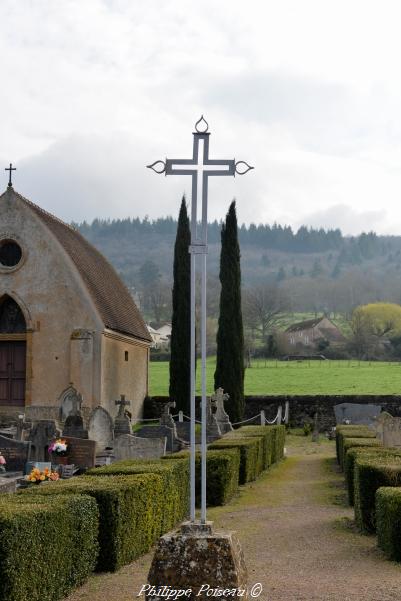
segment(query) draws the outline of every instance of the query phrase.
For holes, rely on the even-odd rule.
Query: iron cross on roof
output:
[[[192,192],[191,231],[196,233],[191,239],[191,252],[202,254],[206,252],[207,236],[207,214],[208,182],[209,176],[235,176],[235,174],[243,175],[253,168],[244,161],[237,162],[233,159],[223,160],[209,159],[209,125],[202,115],[195,125],[193,145],[193,159],[169,159],[156,161],[147,167],[159,174],[172,175],[192,175]],[[197,199],[201,199],[202,206],[201,211],[201,219],[197,218]],[[202,224],[200,237],[198,234],[197,225],[200,220]]]
[[[9,167],[4,169],[7,171],[9,171],[9,178],[8,187],[12,187],[12,171],[14,171],[18,169],[14,167],[12,167],[12,163],[10,163]]]

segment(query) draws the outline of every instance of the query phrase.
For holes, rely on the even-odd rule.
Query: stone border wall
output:
[[[382,409],[394,416],[401,417],[401,395],[363,395],[299,396],[255,396],[247,395],[245,399],[245,412],[244,419],[248,419],[264,410],[268,421],[275,418],[280,403],[283,407],[287,399],[290,404],[290,426],[295,427],[301,427],[307,422],[312,423],[316,411],[318,411],[320,429],[324,430],[335,426],[334,406],[346,402],[351,403],[380,405]],[[144,418],[160,417],[162,405],[169,400],[167,396],[159,396],[155,397],[148,397],[145,402]],[[172,410],[173,415],[176,410]]]

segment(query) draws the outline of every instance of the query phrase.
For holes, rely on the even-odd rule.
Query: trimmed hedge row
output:
[[[42,496],[55,496],[75,494],[88,495],[95,498],[99,509],[99,555],[96,567],[97,571],[115,571],[147,552],[163,531],[163,504],[162,499],[168,495],[168,491],[164,489],[162,475],[154,473],[136,475],[103,477],[84,476],[68,480],[63,480],[23,490],[19,494],[27,497]]]
[[[395,487],[401,485],[401,456],[383,456],[379,455],[375,457],[358,457],[355,462],[354,475],[354,503],[355,519],[358,526],[363,532],[375,532],[375,498],[376,492],[380,487],[387,486]]]
[[[401,561],[401,488],[383,487],[376,492],[376,524],[378,540],[378,545],[383,551],[389,559]]]
[[[246,426],[234,431],[222,438],[209,445],[209,449],[213,449],[217,450],[238,448],[240,452],[240,464],[239,483],[242,484],[255,480],[260,474],[265,469],[282,458],[284,454],[285,432],[285,426]]]
[[[344,470],[349,503],[352,507],[354,504],[354,472],[356,459],[360,457],[365,457],[372,458],[382,456],[386,457],[389,456],[401,456],[401,449],[387,448],[380,446],[360,445],[362,446],[353,447],[348,450],[345,457]],[[358,439],[360,442],[366,439]],[[366,440],[372,440],[371,438]]]
[[[239,449],[240,453],[239,484],[244,484],[248,482],[256,480],[263,468],[263,444],[261,438],[253,437],[244,438],[231,436],[220,439],[209,445],[209,449],[216,450]]]
[[[159,460],[120,461],[108,466],[89,470],[86,475],[76,478],[33,487],[20,491],[15,497],[29,503],[52,497],[52,503],[58,505],[63,496],[93,497],[98,507],[99,521],[98,541],[99,551],[96,567],[97,571],[114,571],[145,553],[161,534],[171,529],[187,515],[189,491],[189,457],[186,453],[169,456]],[[207,455],[208,505],[226,503],[237,491],[238,485],[255,479],[265,467],[283,456],[285,431],[283,427],[247,427],[212,444]],[[200,468],[200,458],[196,460]]]
[[[226,504],[238,491],[240,462],[240,453],[239,449],[233,448],[221,450],[207,450],[207,460],[206,464],[207,470],[207,497],[206,501],[208,506],[217,506]],[[200,453],[196,453],[196,504],[200,507],[201,481],[201,457]],[[178,459],[187,458],[188,463],[190,455],[188,451],[184,451],[163,457],[163,460]]]
[[[91,469],[86,472],[86,476],[128,476],[142,474],[157,474],[162,478],[163,484],[163,493],[159,501],[161,509],[162,521],[160,534],[172,529],[176,524],[184,519],[188,513],[189,483],[189,458],[182,455],[179,456],[180,461],[171,461],[171,455],[165,457],[163,461],[155,459],[149,460],[125,460],[116,462],[110,465]]]
[[[240,450],[234,448],[215,451],[208,449],[207,456],[206,472],[207,476],[207,505],[214,506],[224,505],[237,493],[239,483],[240,461]],[[196,457],[196,500],[198,505],[200,505],[200,501],[201,459],[200,455]]]
[[[336,427],[336,447],[337,461],[343,470],[345,457],[344,445],[344,441],[349,438],[370,438],[375,439],[377,434],[373,431],[367,426],[341,425]]]
[[[98,508],[94,499],[86,495],[66,495],[50,502],[48,497],[33,495],[24,497],[13,494],[0,495],[0,599],[8,601],[55,601],[65,597],[76,587],[83,583],[95,567],[98,551]]]
[[[283,458],[286,432],[285,426],[244,426],[234,432],[235,435],[243,436],[247,437],[252,436],[263,436],[263,469],[267,469],[271,465],[279,461]]]

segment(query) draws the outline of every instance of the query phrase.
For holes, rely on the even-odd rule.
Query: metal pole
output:
[[[191,395],[190,404],[190,447],[191,451],[190,458],[190,518],[192,522],[195,521],[195,436],[195,402],[196,352],[195,314],[195,297],[196,275],[196,256],[192,251],[191,256],[191,318],[191,357],[190,380]]]
[[[206,475],[207,463],[206,459],[207,447],[207,409],[206,386],[206,261],[207,255],[203,253],[202,258],[201,298],[201,357],[202,369],[201,373],[202,383],[202,421],[201,444],[201,523],[206,524]]]

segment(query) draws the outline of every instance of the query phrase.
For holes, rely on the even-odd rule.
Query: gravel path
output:
[[[260,601],[401,601],[401,566],[385,559],[377,549],[375,537],[362,536],[355,531],[352,520],[354,512],[346,506],[342,475],[337,472],[334,461],[334,447],[332,443],[312,444],[293,436],[288,441],[289,459],[262,476],[257,482],[243,488],[240,495],[228,506],[212,509],[208,515],[219,529],[236,530],[242,543],[249,574],[249,585],[259,582],[264,586]],[[67,601],[131,601],[145,582],[152,555],[148,554],[116,574],[107,574],[93,577],[84,586],[69,597]]]

